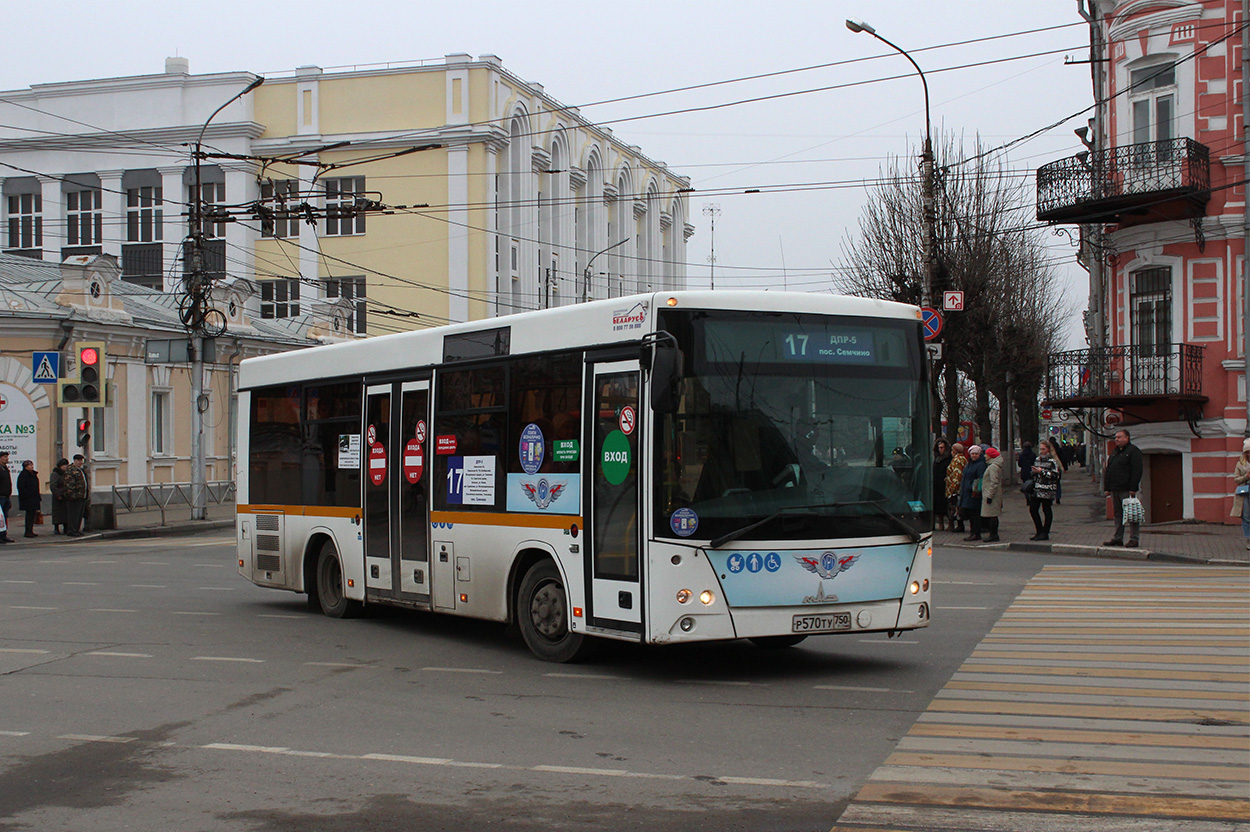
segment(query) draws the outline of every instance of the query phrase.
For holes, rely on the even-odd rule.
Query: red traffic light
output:
[[[90,429],[90,420],[86,419],[76,419],[77,425],[77,431],[83,431]]]
[[[80,355],[80,360],[83,365],[93,366],[97,364],[99,359],[98,351],[93,347],[88,347],[81,350]]]

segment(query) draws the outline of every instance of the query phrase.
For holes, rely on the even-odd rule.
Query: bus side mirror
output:
[[[655,343],[651,345],[650,403],[652,410],[658,413],[675,413],[678,407],[684,359],[681,350],[671,344]]]

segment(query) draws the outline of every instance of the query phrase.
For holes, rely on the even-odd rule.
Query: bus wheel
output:
[[[542,660],[552,662],[569,662],[585,656],[589,649],[589,640],[582,634],[569,630],[569,612],[566,593],[558,569],[551,561],[543,561],[530,568],[520,586],[517,608],[518,624],[525,642],[532,652]]]
[[[348,599],[345,593],[345,583],[340,558],[333,543],[327,540],[323,545],[318,556],[316,570],[316,594],[321,610],[325,615],[336,618],[349,618],[359,615],[363,606],[359,601]]]
[[[790,647],[796,645],[805,640],[807,636],[803,634],[792,634],[790,635],[748,638],[750,642],[759,647],[767,649],[781,649]]]

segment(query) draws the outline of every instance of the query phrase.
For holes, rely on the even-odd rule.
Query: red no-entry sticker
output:
[[[412,439],[405,445],[403,460],[403,471],[408,484],[416,484],[421,478],[424,466],[423,445],[421,439]]]
[[[369,449],[369,474],[372,484],[379,487],[385,481],[387,464],[386,453],[385,447],[380,443],[373,443]]]

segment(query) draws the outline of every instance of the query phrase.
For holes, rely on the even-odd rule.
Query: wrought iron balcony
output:
[[[1072,408],[1089,407],[1114,407],[1168,400],[1200,404],[1208,400],[1202,393],[1201,381],[1203,346],[1181,344],[1154,346],[1114,346],[1098,349],[1086,349],[1050,354],[1046,381],[1045,400],[1049,406]]]
[[[1083,153],[1045,165],[1037,170],[1037,215],[1040,220],[1050,222],[1132,223],[1193,218],[1203,215],[1210,195],[1209,151],[1207,147],[1189,138],[1120,146],[1096,153]]]

